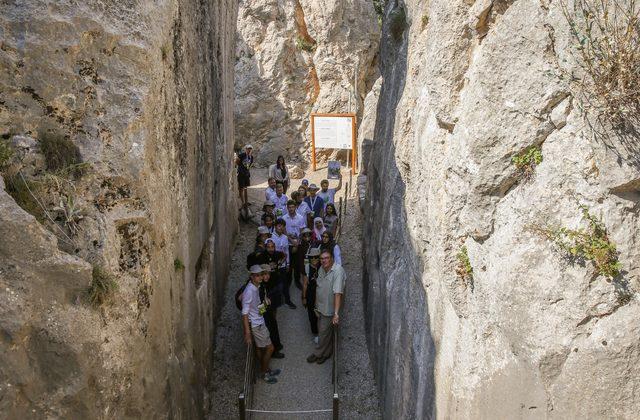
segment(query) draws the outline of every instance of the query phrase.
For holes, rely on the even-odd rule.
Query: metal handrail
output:
[[[333,326],[333,360],[332,373],[333,395],[333,420],[339,420],[339,405],[338,382],[338,339],[339,335],[338,333],[339,329],[338,326]]]
[[[248,406],[251,405],[253,397],[253,385],[255,382],[255,345],[252,343],[247,346],[245,365],[245,371],[243,388],[238,397],[239,416],[240,420],[245,420],[250,418],[250,411],[248,411]]]

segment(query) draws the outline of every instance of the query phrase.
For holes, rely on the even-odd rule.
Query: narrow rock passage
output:
[[[362,299],[361,217],[353,185],[349,198],[340,242],[347,279],[344,314],[341,318],[339,352],[339,375],[340,417],[344,419],[373,419],[380,418],[379,402],[371,367],[365,336]],[[331,408],[332,401],[331,368],[330,360],[321,365],[307,363],[305,359],[312,352],[314,347],[305,309],[301,306],[299,290],[292,284],[292,299],[298,307],[294,311],[283,305],[278,311],[278,320],[286,358],[272,361],[272,366],[283,370],[278,383],[273,385],[256,382],[253,408],[268,410],[310,410]],[[235,293],[247,278],[245,263],[246,255],[252,251],[257,226],[241,222],[238,239],[231,263],[231,272],[225,295],[225,304],[217,325],[212,381],[209,388],[208,419],[238,418],[237,398],[243,382],[245,351],[239,313],[233,301]],[[266,169],[252,170],[252,186],[249,190],[249,200],[254,211],[263,204],[266,184]],[[330,412],[322,415],[283,415],[265,414],[254,418],[283,418],[326,419],[331,418]],[[318,184],[326,175],[326,170],[321,169],[317,172],[307,174],[306,178]],[[343,171],[344,185],[338,196],[344,196],[344,189],[349,178],[348,171]],[[292,180],[292,185],[296,188],[300,180]]]

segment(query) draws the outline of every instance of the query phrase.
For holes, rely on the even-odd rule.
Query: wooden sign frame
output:
[[[311,121],[312,154],[312,168],[315,173],[316,169],[316,157],[315,134],[315,117],[350,117],[352,120],[352,138],[351,161],[351,173],[356,174],[357,154],[357,132],[356,127],[357,121],[357,117],[355,113],[312,113],[310,117]]]

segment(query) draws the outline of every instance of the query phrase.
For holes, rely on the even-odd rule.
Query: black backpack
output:
[[[250,280],[248,280],[236,291],[235,296],[235,302],[237,309],[241,311],[242,309],[242,295],[244,291]]]

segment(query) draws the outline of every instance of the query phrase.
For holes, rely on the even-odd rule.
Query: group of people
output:
[[[276,163],[269,168],[268,186],[265,190],[265,200],[253,251],[247,256],[246,265],[249,272],[249,280],[236,292],[236,305],[241,309],[244,335],[247,344],[255,343],[260,364],[260,376],[266,383],[276,383],[281,370],[269,368],[271,358],[285,358],[277,320],[278,308],[284,305],[293,310],[298,308],[291,298],[290,289],[292,283],[301,290],[301,303],[305,308],[316,350],[307,357],[307,362],[322,364],[331,356],[333,349],[333,328],[339,324],[346,277],[342,264],[340,248],[335,239],[339,223],[334,201],[336,193],[342,186],[341,176],[337,187],[330,189],[328,180],[322,180],[320,189],[306,180],[288,197],[286,193],[290,186],[290,177],[283,157],[279,156]],[[248,205],[246,188],[250,185],[250,170],[253,163],[252,146],[248,145],[237,157],[238,181],[243,208]]]

